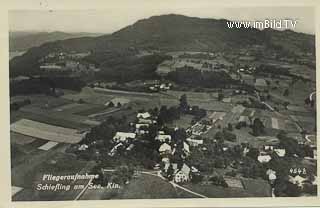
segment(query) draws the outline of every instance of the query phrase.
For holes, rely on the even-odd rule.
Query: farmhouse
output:
[[[134,133],[121,132],[117,132],[115,136],[113,137],[113,141],[117,143],[120,142],[126,142],[128,138],[129,139],[134,139],[136,138],[136,134]]]

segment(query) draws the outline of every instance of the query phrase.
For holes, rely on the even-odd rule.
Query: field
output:
[[[63,154],[58,151],[43,151],[35,155],[31,155],[27,157],[25,161],[16,167],[12,168],[12,185],[24,188],[22,191],[13,196],[13,200],[18,201],[22,201],[27,199],[32,201],[35,200],[53,200],[57,199],[62,200],[73,200],[75,197],[82,190],[59,191],[55,192],[51,191],[36,191],[36,185],[40,183],[44,184],[47,183],[55,184],[59,182],[42,181],[43,174],[64,175],[74,174],[79,173],[86,173],[91,169],[93,164],[89,162],[80,161],[70,155]],[[86,184],[88,180],[79,180],[75,183],[80,184]],[[67,182],[61,181],[58,183],[67,184]],[[25,180],[27,178],[30,180]]]
[[[124,188],[124,191],[121,196],[122,199],[157,199],[172,198],[176,198],[177,196],[175,190],[172,185],[156,176],[146,175],[147,174],[143,174],[136,179],[132,180],[128,186]]]
[[[77,130],[56,126],[46,124],[30,120],[25,119],[21,119],[13,124],[11,124],[10,130],[14,132],[33,137],[51,141],[69,143],[78,143],[84,137],[80,134],[79,134]]]
[[[210,185],[190,184],[186,185],[184,185],[184,187],[210,198],[228,198],[247,197],[252,197],[255,196],[248,193],[247,192],[247,191],[242,188],[225,188],[220,186]]]
[[[193,120],[193,116],[191,115],[183,115],[179,118],[181,119],[175,120],[171,123],[170,122],[169,126],[182,128],[186,129],[191,126],[191,121]]]

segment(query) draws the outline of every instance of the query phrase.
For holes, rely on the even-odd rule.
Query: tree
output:
[[[233,131],[233,127],[231,123],[228,123],[228,129],[229,131]]]
[[[222,101],[224,97],[224,94],[221,92],[219,92],[218,95],[218,101]]]
[[[262,122],[259,118],[255,118],[257,119],[254,119],[253,126],[252,125],[253,135],[256,136],[260,136],[263,132],[264,134],[264,128],[265,128]]]
[[[187,98],[186,94],[184,94],[180,97],[179,102],[180,100],[179,106],[182,111],[183,112],[187,112],[189,107],[188,105]]]
[[[108,107],[114,107],[114,104],[111,100],[108,104]]]
[[[117,108],[120,108],[122,106],[120,102],[117,103]]]

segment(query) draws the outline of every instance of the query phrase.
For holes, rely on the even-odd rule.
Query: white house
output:
[[[270,155],[259,155],[257,158],[257,160],[261,163],[267,163],[272,159]]]
[[[169,142],[170,144],[171,140],[171,135],[167,135],[159,134],[161,135],[157,135],[155,138],[155,140],[162,142]]]
[[[289,182],[290,182],[297,185],[297,186],[302,187],[305,182],[307,179],[308,178],[304,178],[299,175],[298,175],[294,177],[293,177],[289,175]]]
[[[186,155],[187,153],[187,156],[190,152],[190,149],[188,144],[185,142],[183,144],[183,149]]]
[[[186,140],[188,141],[191,146],[195,146],[202,145],[203,144],[203,140],[201,139],[197,139],[187,138]]]
[[[267,175],[269,180],[272,185],[277,178],[276,173],[277,172],[271,169],[269,169],[266,171],[266,175]]]
[[[286,150],[284,149],[274,149],[274,152],[280,157],[284,157],[286,153]]]
[[[190,180],[190,173],[191,169],[185,164],[183,164],[182,168],[176,173],[174,177],[174,181],[177,183],[181,183],[186,182]]]
[[[136,134],[135,133],[121,132],[117,132],[115,136],[113,137],[113,141],[116,142],[124,142],[128,140],[126,139],[134,139],[136,138]]]
[[[137,118],[147,119],[151,117],[150,113],[149,112],[145,112],[143,113],[139,113],[137,114]]]
[[[165,143],[163,143],[159,148],[160,155],[161,154],[171,154],[172,150],[171,146]]]
[[[114,156],[114,155],[119,147],[124,145],[122,143],[118,143],[120,144],[115,145],[112,150],[107,154],[110,156]]]
[[[149,126],[149,124],[141,124],[139,123],[135,125],[135,130],[136,128],[135,133],[140,134],[144,134],[149,133],[148,130],[142,129],[144,128],[148,128]]]

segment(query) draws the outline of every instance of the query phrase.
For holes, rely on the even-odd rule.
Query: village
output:
[[[179,63],[176,67],[166,61],[159,65],[158,72],[162,78],[158,80],[144,80],[121,84],[100,81],[89,83],[79,91],[56,89],[61,94],[55,96],[37,94],[12,96],[10,100],[11,108],[11,146],[14,157],[12,166],[13,176],[13,199],[22,201],[26,195],[32,195],[35,200],[53,198],[52,192],[36,192],[33,185],[22,180],[27,174],[37,181],[40,176],[51,171],[55,174],[78,171],[99,174],[100,178],[92,183],[106,187],[110,183],[120,184],[116,190],[104,188],[98,190],[70,191],[64,194],[63,199],[79,198],[84,199],[115,199],[124,197],[140,198],[147,194],[138,192],[140,186],[150,190],[153,197],[173,198],[180,197],[245,197],[312,196],[316,191],[317,177],[316,170],[315,101],[315,96],[310,87],[315,89],[314,83],[286,73],[278,76],[266,71],[262,66],[250,66],[243,64],[237,69],[218,55],[193,53],[188,54],[179,52],[172,61]],[[236,82],[224,88],[211,88],[202,85],[195,89],[181,83],[168,75],[170,73],[194,73],[194,69],[206,73],[229,73]],[[165,190],[151,190],[145,181],[160,185]],[[16,83],[28,81],[30,79],[21,78],[11,81]],[[27,159],[33,161],[32,166],[28,166],[23,162]],[[200,61],[187,61],[183,59],[200,59]],[[183,61],[187,63],[193,66],[184,66]],[[93,181],[82,181],[86,184]],[[60,199],[62,194],[56,196]]]

